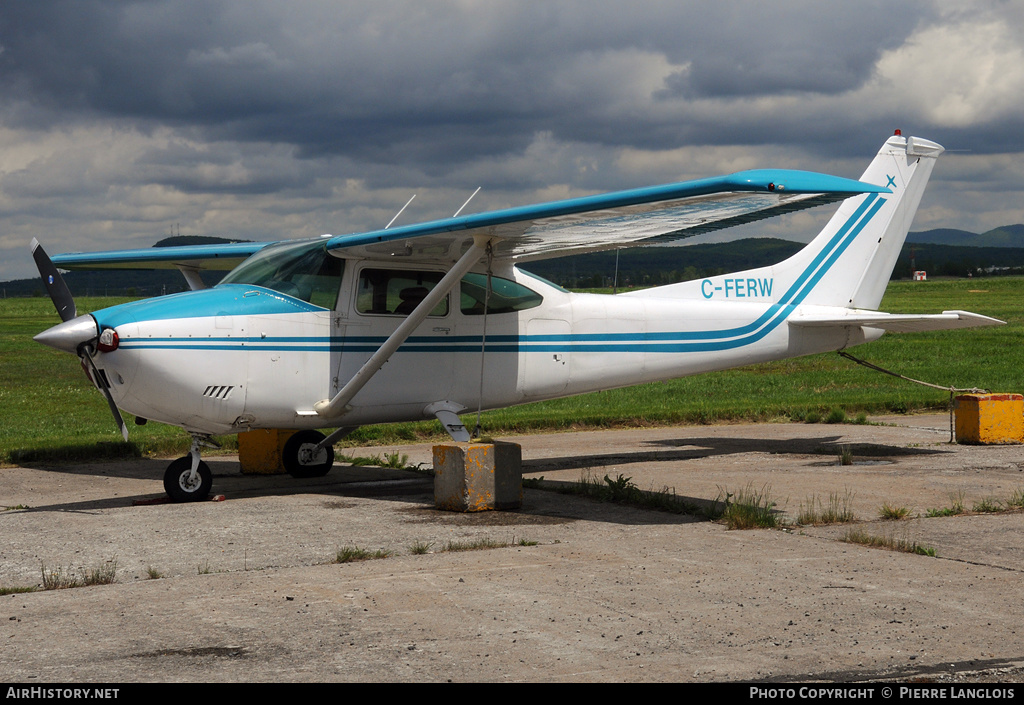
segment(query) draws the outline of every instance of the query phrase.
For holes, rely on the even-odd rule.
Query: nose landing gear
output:
[[[172,462],[167,469],[164,476],[164,489],[173,502],[185,502],[202,501],[208,498],[212,487],[212,474],[207,464],[200,459],[200,446],[217,447],[206,438],[193,433],[190,454]]]

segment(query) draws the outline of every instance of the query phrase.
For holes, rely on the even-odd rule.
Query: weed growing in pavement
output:
[[[409,546],[409,550],[412,555],[421,555],[428,554],[431,550],[434,543],[418,541]]]
[[[87,586],[111,584],[116,582],[116,574],[117,566],[116,557],[89,569],[83,569],[76,575],[70,568],[58,567],[52,570],[41,564],[42,584],[43,590],[51,590],[64,589]]]
[[[951,503],[949,507],[938,509],[929,509],[926,513],[925,517],[939,517],[960,515],[966,513],[964,502],[964,493],[961,489],[957,494],[949,493]]]
[[[686,501],[678,497],[673,489],[666,487],[659,491],[649,490],[641,490],[631,479],[620,474],[614,479],[606,474],[602,481],[587,473],[577,482],[565,487],[561,487],[556,490],[566,494],[579,495],[600,501],[622,504],[642,509],[680,514],[700,515],[705,511],[693,502]]]
[[[1003,511],[1003,505],[997,500],[993,498],[985,498],[974,503],[971,511],[977,513],[995,513]]]
[[[39,589],[35,586],[0,586],[0,596],[23,593],[34,592]]]
[[[823,504],[818,496],[808,498],[806,505],[801,503],[797,519],[797,524],[808,525],[819,525],[851,522],[856,520],[852,507],[853,495],[850,489],[841,494],[837,492],[830,493],[827,506]]]
[[[375,551],[371,551],[350,545],[339,550],[336,555],[335,563],[347,563],[368,560],[381,559],[390,557],[393,553],[386,549],[379,549]]]
[[[907,518],[910,513],[910,509],[905,506],[893,506],[886,502],[881,507],[879,510],[879,514],[882,519],[889,520],[901,520]]]
[[[771,528],[777,528],[780,524],[779,517],[775,510],[776,503],[771,499],[769,486],[765,485],[761,490],[757,490],[750,484],[734,495],[720,488],[719,498],[715,502],[716,506],[720,502],[725,504],[721,518],[730,529]]]
[[[500,542],[486,537],[478,539],[466,541],[449,541],[443,550],[450,552],[455,552],[502,548],[509,546],[508,542]]]
[[[897,538],[893,535],[881,536],[870,534],[861,529],[850,529],[844,536],[842,540],[846,542],[872,547],[884,548],[890,550],[904,552],[933,557],[937,556],[936,549],[910,541],[906,538]]]
[[[370,466],[394,469],[417,469],[408,465],[408,455],[396,451],[392,453],[376,454],[372,456],[339,456],[338,461],[354,466]]]
[[[1018,489],[1012,493],[1010,497],[1006,502],[1007,507],[1011,509],[1020,509],[1024,508],[1024,489]]]

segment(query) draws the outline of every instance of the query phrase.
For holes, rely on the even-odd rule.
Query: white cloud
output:
[[[871,90],[880,90],[892,104],[904,104],[939,127],[964,127],[1024,115],[1024,47],[1022,35],[1004,22],[995,20],[966,20],[955,24],[928,27],[913,35],[903,47],[885,54],[878,65],[878,76]]]

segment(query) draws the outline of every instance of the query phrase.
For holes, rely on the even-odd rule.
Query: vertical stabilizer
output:
[[[912,222],[936,159],[943,149],[940,145],[920,138],[905,138],[897,134],[889,138],[861,177],[862,181],[887,187],[891,194],[868,194],[847,199],[818,236],[802,250],[787,260],[771,268],[780,296],[789,298],[782,303],[797,303],[877,309]]]
[[[919,204],[936,159],[945,150],[936,143],[914,137],[905,138],[898,133],[886,141],[859,180],[887,188],[891,192],[859,195],[845,200],[821,232],[805,247],[787,260],[772,266],[646,290],[636,294],[672,298],[709,298],[718,286],[728,294],[730,286],[748,299],[791,305],[807,304],[876,309],[880,302]]]

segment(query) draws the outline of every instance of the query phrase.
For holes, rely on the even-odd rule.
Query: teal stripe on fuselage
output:
[[[174,294],[131,302],[99,310],[92,314],[101,327],[115,327],[137,321],[164,320],[239,315],[267,315],[318,312],[327,313],[326,309],[266,288],[240,284],[223,284],[214,288]]]

